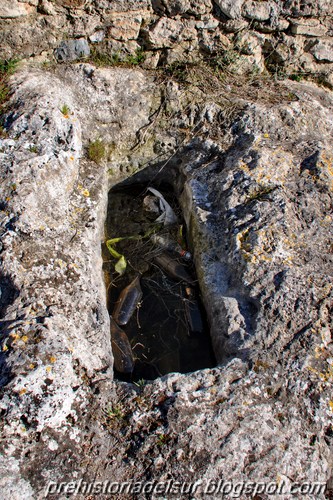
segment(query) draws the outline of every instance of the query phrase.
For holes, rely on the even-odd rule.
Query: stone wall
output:
[[[91,49],[118,55],[134,54],[139,50],[144,51],[146,67],[150,68],[175,62],[192,61],[217,57],[217,62],[237,73],[260,73],[266,70],[279,76],[313,75],[329,86],[333,86],[333,25],[332,16],[333,8],[330,0],[319,0],[312,2],[305,0],[206,0],[202,1],[190,0],[125,0],[121,1],[95,0],[28,0],[24,2],[17,0],[2,0],[0,8],[0,58],[43,56],[47,61],[54,53],[61,62],[88,55]],[[77,50],[72,47],[64,54],[64,43],[60,54],[54,51],[62,43],[74,40],[82,39]]]

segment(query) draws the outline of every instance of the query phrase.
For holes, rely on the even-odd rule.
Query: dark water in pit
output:
[[[208,325],[201,300],[194,267],[191,261],[186,261],[177,254],[161,248],[152,242],[149,236],[133,240],[127,239],[116,244],[114,248],[126,257],[127,263],[126,272],[120,277],[113,268],[118,259],[111,256],[105,245],[103,249],[105,278],[108,292],[108,308],[111,315],[122,290],[139,275],[143,295],[128,323],[120,327],[126,334],[131,346],[135,363],[133,372],[125,374],[115,371],[116,378],[124,380],[154,379],[171,372],[188,372],[216,365],[211,343]],[[147,194],[146,186],[137,184],[121,188],[114,188],[110,191],[106,227],[106,239],[128,236],[143,236],[152,231],[159,236],[170,238],[181,243],[183,248],[186,244],[185,228],[178,203],[172,190],[167,186],[155,186],[170,204],[178,218],[177,224],[165,227],[155,223],[158,214],[144,210],[143,201]],[[154,260],[162,255],[166,255],[180,265],[189,275],[193,283],[187,283],[169,276]],[[180,226],[183,226],[183,237],[180,236]]]

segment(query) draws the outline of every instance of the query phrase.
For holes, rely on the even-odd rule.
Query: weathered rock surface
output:
[[[287,490],[293,482],[320,481],[331,487],[332,447],[332,265],[332,93],[310,84],[288,83],[288,88],[276,86],[272,92],[263,85],[247,94],[226,84],[216,103],[207,92],[188,91],[171,81],[160,89],[149,75],[129,69],[97,69],[88,63],[46,71],[25,67],[11,79],[13,91],[4,126],[9,136],[1,139],[2,248],[1,311],[2,420],[1,425],[1,490],[5,498],[42,498],[50,481],[86,481],[201,480],[203,490],[210,480],[284,482],[286,500],[292,497]],[[185,375],[173,374],[140,386],[112,381],[112,356],[100,250],[108,186],[147,165],[147,174],[173,183],[182,202],[219,367]],[[100,166],[86,159],[85,145],[99,137],[107,144],[107,156]],[[66,491],[55,492],[59,498],[66,497]],[[81,498],[93,493],[80,490]],[[325,499],[322,491],[315,498]]]
[[[244,16],[250,19],[253,19],[259,21],[266,21],[270,19],[272,6],[270,2],[263,2],[257,1],[249,0],[245,2],[243,8]]]
[[[327,31],[326,27],[322,25],[318,19],[303,19],[301,20],[293,20],[291,27],[291,32],[297,35],[304,35],[311,36],[320,37],[325,35]]]
[[[241,10],[245,0],[215,0],[215,2],[226,16],[232,19],[236,18],[241,17]]]
[[[33,9],[32,10],[28,3],[20,3],[17,1],[7,0],[3,0],[1,5],[0,6],[0,18],[8,19],[13,18],[17,18],[23,16],[27,16],[29,13],[29,9],[31,14]]]
[[[323,40],[318,42],[311,50],[312,53],[317,61],[322,62],[322,61],[329,62],[333,62],[333,40],[331,39],[325,39]]]

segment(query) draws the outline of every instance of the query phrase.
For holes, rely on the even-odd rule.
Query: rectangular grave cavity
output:
[[[167,182],[150,181],[142,181],[143,176],[139,182],[129,180],[110,189],[106,225],[106,243],[103,247],[104,263],[104,273],[106,282],[108,307],[111,324],[111,336],[114,359],[115,378],[130,381],[137,381],[141,379],[154,379],[172,372],[186,373],[216,365],[205,311],[201,299],[200,290],[190,249],[187,242],[185,225],[176,195],[171,186]]]

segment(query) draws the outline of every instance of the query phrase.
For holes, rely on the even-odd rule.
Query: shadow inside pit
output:
[[[145,181],[142,173],[139,178],[117,185],[110,191],[106,226],[107,239],[126,238],[114,243],[113,249],[126,258],[127,265],[126,270],[121,277],[115,271],[116,257],[112,257],[106,247],[103,248],[105,277],[108,293],[108,309],[117,324],[113,323],[114,333],[111,332],[116,371],[116,378],[129,381],[137,381],[141,379],[153,379],[171,372],[185,373],[205,368],[216,366],[206,315],[201,300],[200,291],[193,264],[188,251],[186,237],[186,229],[176,195],[171,185],[163,180]],[[168,225],[156,221],[161,210],[159,198],[147,190],[148,186],[157,189],[171,207],[178,221]],[[131,296],[139,298],[128,321],[124,325],[117,311],[117,306],[122,300],[131,304]],[[182,253],[184,248],[188,252],[185,259]]]
[[[15,286],[11,278],[0,272],[0,387],[2,387],[10,381],[11,377],[11,372],[10,367],[7,362],[8,337],[11,330],[10,327],[13,321],[7,320],[8,321],[3,320],[7,309],[15,300],[19,294],[19,290]]]

